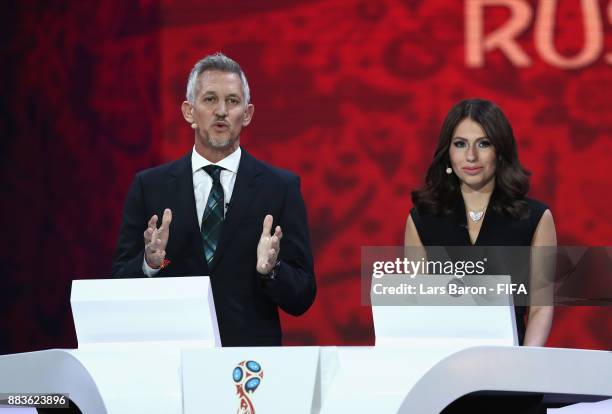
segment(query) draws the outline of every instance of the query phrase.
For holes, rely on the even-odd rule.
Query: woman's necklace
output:
[[[471,220],[475,223],[479,222],[483,217],[484,215],[484,210],[480,211],[469,210],[468,214]]]
[[[488,202],[487,205],[486,203],[482,208],[474,210],[468,208],[468,215],[473,222],[477,223],[482,220],[485,214],[485,212]]]
[[[484,200],[484,205],[478,209],[473,209],[469,207],[464,196],[464,201],[466,209],[469,217],[473,223],[479,223],[483,218],[490,200],[490,197],[484,196],[486,197],[478,197],[477,200],[471,200],[474,201],[480,201],[480,205]]]

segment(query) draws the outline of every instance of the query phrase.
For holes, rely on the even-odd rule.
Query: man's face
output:
[[[239,74],[210,70],[199,75],[196,86],[194,104],[183,103],[183,113],[188,122],[198,124],[195,130],[196,148],[201,148],[205,151],[226,151],[231,152],[238,147],[241,129],[250,123],[253,112],[253,105],[247,105],[244,98],[241,80]]]

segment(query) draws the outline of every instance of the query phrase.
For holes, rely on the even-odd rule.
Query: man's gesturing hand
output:
[[[147,229],[144,232],[145,258],[146,262],[151,268],[156,269],[160,267],[166,255],[166,251],[165,251],[169,236],[169,229],[172,218],[172,213],[170,209],[165,209],[163,214],[161,226],[157,229],[158,215],[153,215],[149,221]]]
[[[266,216],[263,222],[263,229],[257,248],[257,262],[256,269],[259,274],[269,274],[276,264],[280,248],[280,241],[282,237],[282,231],[280,226],[276,226],[273,236],[271,233],[273,220],[272,215],[266,215]]]

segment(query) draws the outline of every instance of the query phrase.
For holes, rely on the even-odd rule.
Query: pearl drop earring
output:
[[[445,171],[448,175],[452,174],[452,169],[451,167],[447,167]]]
[[[192,129],[195,129],[193,130],[197,129],[198,126],[195,122],[191,124]]]

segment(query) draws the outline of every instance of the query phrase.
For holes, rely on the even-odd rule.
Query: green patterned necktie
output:
[[[202,218],[201,227],[201,232],[203,243],[205,257],[208,264],[210,265],[213,259],[216,248],[219,241],[222,225],[224,218],[224,193],[220,181],[220,174],[223,168],[215,165],[208,165],[202,168],[212,178],[213,182],[212,186]]]

